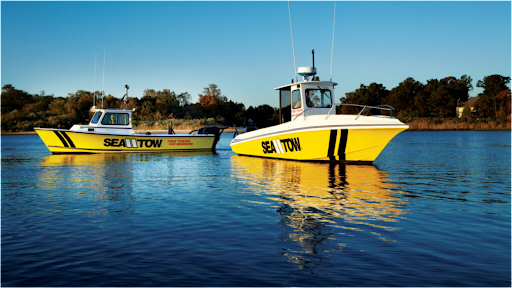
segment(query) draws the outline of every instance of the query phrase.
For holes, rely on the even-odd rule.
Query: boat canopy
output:
[[[90,122],[89,125],[94,126],[105,126],[107,127],[122,126],[126,128],[131,128],[132,124],[132,114],[134,110],[121,109],[117,108],[107,108],[105,109],[91,109],[91,111],[95,113]]]
[[[275,90],[279,90],[280,104],[279,110],[280,116],[280,123],[296,120],[299,116],[304,117],[307,115],[324,114],[328,114],[330,109],[335,103],[333,90],[337,83],[328,81],[319,81],[318,78],[313,77],[315,80],[292,83],[273,89]]]
[[[334,86],[338,85],[338,83],[327,81],[304,81],[302,82],[292,83],[282,86],[274,88],[274,90],[291,90],[293,86],[300,85],[311,85],[315,86],[316,85],[321,86],[319,85],[326,86],[330,86],[334,87]]]

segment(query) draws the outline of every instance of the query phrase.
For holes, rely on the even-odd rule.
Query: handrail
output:
[[[296,119],[306,111],[310,111],[311,109],[312,108],[307,108],[309,109],[304,110],[298,114],[296,116],[292,121],[296,120]],[[309,115],[309,112],[308,113]]]
[[[362,107],[361,111],[357,114],[355,120],[357,120],[365,111],[366,113],[364,114],[368,115],[368,113],[371,109],[375,109],[385,111],[390,111],[390,117],[393,117],[393,112],[396,109],[389,105],[381,105],[373,106],[356,104],[340,103],[334,103],[336,104],[332,105],[325,119],[329,118],[333,109],[338,106],[345,106]],[[304,110],[295,116],[292,121],[296,120],[299,116],[303,114],[307,111],[306,116],[305,114],[304,120],[306,120],[309,115],[310,111],[311,113],[312,108],[323,108],[318,106],[316,107],[308,107],[310,108]]]
[[[308,109],[304,110],[300,113],[296,115],[296,117],[291,121],[294,121],[296,119],[305,112],[308,111],[308,112],[305,116],[304,120],[306,120],[306,119],[311,111],[313,107],[314,108],[327,108],[327,105],[328,106],[332,106],[329,104],[324,106],[326,106],[326,107],[320,106],[310,107]],[[332,110],[332,107],[331,108]]]
[[[355,119],[356,121],[365,111],[367,115],[370,109],[376,109],[386,111],[390,111],[390,117],[392,117],[392,111],[396,110],[392,106],[388,105],[381,105],[373,106],[356,104],[340,103],[335,103],[331,108],[328,113],[325,119],[327,119],[330,115],[334,107],[341,106],[346,106],[361,107],[363,108],[357,115]]]

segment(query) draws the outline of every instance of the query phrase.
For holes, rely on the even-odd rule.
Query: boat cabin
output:
[[[120,109],[116,109],[110,108],[112,109],[90,109],[95,113],[90,122],[89,125],[94,126],[105,126],[109,127],[120,126],[127,128],[127,127],[131,128],[132,123],[131,119],[131,115],[133,110]]]
[[[314,76],[316,71],[311,67],[299,67],[298,74],[304,77],[304,81],[290,84],[273,89],[275,90],[279,90],[280,100],[280,105],[279,109],[280,115],[280,124],[298,119],[302,119],[310,115],[327,115],[334,104],[334,87],[337,83],[325,81],[320,81],[319,78]],[[311,75],[311,80],[308,79]]]
[[[94,114],[88,125],[75,125],[69,130],[78,131],[82,131],[104,133],[109,132],[107,133],[114,132],[124,134],[133,134],[132,123],[132,114],[135,110],[131,110],[116,108],[110,108],[100,109],[93,107],[90,111],[94,112]]]

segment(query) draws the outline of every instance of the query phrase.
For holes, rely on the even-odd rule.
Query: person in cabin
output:
[[[309,92],[307,89],[305,93],[306,99],[306,103],[307,107],[313,107],[314,105],[310,98]]]
[[[295,109],[301,108],[301,100],[299,99],[294,106],[294,110]]]

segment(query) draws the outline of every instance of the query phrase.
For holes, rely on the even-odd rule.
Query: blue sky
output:
[[[11,2],[1,1],[1,85],[9,84],[33,94],[44,90],[46,94],[65,96],[78,90],[94,91],[94,60],[97,53],[96,90],[102,90],[103,54],[106,46],[105,92],[121,98],[125,93],[124,84],[130,85],[130,97],[140,97],[145,89],[169,89],[178,93],[190,92],[193,102],[198,102],[198,94],[211,83],[218,85],[223,95],[236,102],[244,103],[246,107],[267,104],[278,107],[278,92],[272,88],[288,84],[295,77],[287,2]],[[339,83],[335,91],[337,99],[358,88],[361,84],[380,83],[390,90],[409,76],[425,84],[428,79],[467,75],[472,76],[474,89],[469,95],[475,96],[483,90],[476,87],[477,81],[488,75],[497,74],[511,77],[511,2],[336,2],[336,21],[334,47],[333,81]],[[315,65],[321,80],[328,80],[330,71],[334,2],[290,2],[297,67],[311,65],[311,50],[315,48]]]

